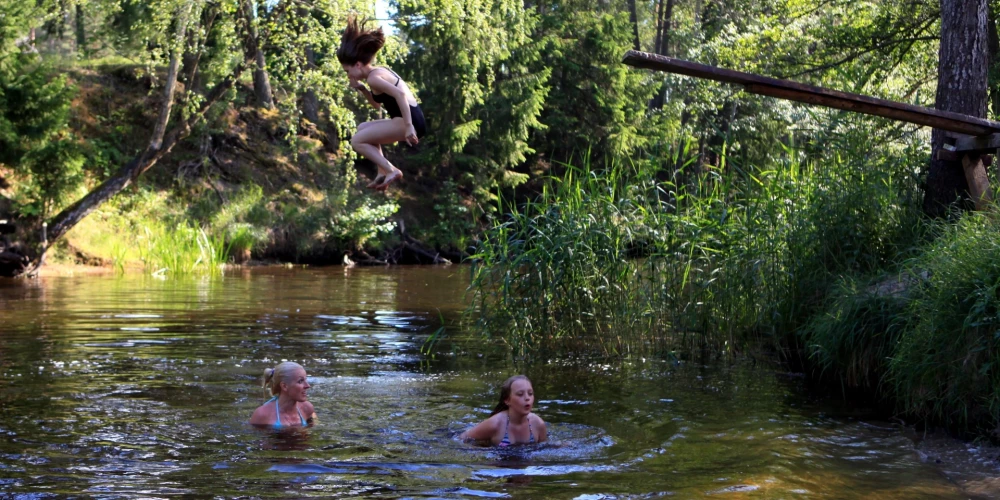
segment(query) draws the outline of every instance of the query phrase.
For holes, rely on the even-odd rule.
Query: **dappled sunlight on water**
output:
[[[154,279],[146,276],[100,276],[0,282],[0,496],[256,496],[506,498],[653,498],[658,496],[744,498],[958,498],[998,496],[999,452],[946,439],[922,440],[890,424],[831,417],[767,368],[716,367],[654,362],[608,364],[556,359],[517,365],[458,331],[434,346],[433,357],[421,351],[442,317],[451,322],[460,315],[469,269],[454,265],[447,268],[364,269],[256,269],[219,278]],[[504,449],[469,445],[458,440],[459,433],[490,415],[499,382],[522,370],[532,378],[537,397],[536,412],[549,423],[550,443]],[[277,432],[252,429],[245,420],[267,398],[256,384],[264,369],[286,359],[299,362],[308,370],[318,419],[314,427]]]

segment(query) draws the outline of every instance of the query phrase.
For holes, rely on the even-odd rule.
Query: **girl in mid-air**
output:
[[[523,375],[516,375],[506,380],[501,387],[499,402],[489,418],[461,434],[461,439],[487,443],[502,447],[518,444],[532,444],[545,442],[547,438],[547,431],[545,422],[531,411],[534,400],[533,388],[529,379]]]
[[[381,145],[405,141],[413,147],[426,132],[426,123],[420,107],[406,83],[391,69],[371,65],[375,56],[386,40],[381,29],[369,30],[352,14],[348,20],[337,55],[338,59],[348,75],[350,86],[362,93],[370,104],[377,109],[384,107],[391,118],[361,123],[351,140],[352,147],[361,155],[376,164],[378,168],[377,177],[367,186],[383,191],[393,182],[402,178],[402,172],[390,163],[382,153]]]

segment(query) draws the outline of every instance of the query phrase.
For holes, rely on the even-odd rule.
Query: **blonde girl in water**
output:
[[[276,429],[295,427],[305,427],[311,424],[316,417],[313,405],[307,399],[307,392],[310,387],[306,372],[302,366],[293,362],[284,362],[273,368],[265,369],[262,384],[265,389],[269,389],[273,397],[255,410],[250,419],[250,424],[263,427],[272,427]]]
[[[376,164],[378,168],[377,177],[367,186],[379,190],[385,190],[392,182],[402,179],[403,173],[390,163],[382,153],[381,145],[405,141],[413,147],[426,132],[426,122],[421,109],[408,85],[391,69],[371,65],[375,56],[384,45],[385,39],[382,29],[368,30],[352,13],[348,20],[337,55],[338,59],[349,78],[350,86],[360,92],[375,109],[385,108],[390,118],[361,123],[351,140],[352,147],[361,155]]]
[[[499,402],[489,418],[463,433],[460,438],[467,441],[474,441],[504,447],[519,444],[532,444],[545,442],[547,438],[547,431],[545,422],[531,411],[534,403],[534,395],[531,382],[525,375],[516,375],[506,380],[501,387]]]

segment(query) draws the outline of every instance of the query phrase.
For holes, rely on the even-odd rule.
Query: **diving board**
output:
[[[961,114],[886,100],[863,95],[839,91],[707,65],[640,51],[628,50],[623,59],[623,63],[634,67],[661,71],[740,85],[748,92],[768,96],[882,117],[931,127],[973,137],[958,139],[955,151],[996,150],[1000,145],[1000,133],[1000,122],[993,121]]]

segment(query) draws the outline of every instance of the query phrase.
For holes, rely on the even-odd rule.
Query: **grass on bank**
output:
[[[113,266],[120,271],[137,267],[149,272],[180,274],[203,272],[215,273],[225,263],[243,263],[252,258],[266,258],[271,255],[295,257],[356,247],[394,230],[394,223],[388,220],[399,208],[394,202],[377,203],[369,199],[351,200],[337,191],[326,192],[311,204],[292,196],[276,199],[267,197],[259,185],[246,184],[222,201],[212,195],[190,200],[178,199],[175,193],[142,189],[119,195],[86,218],[70,231],[66,239],[73,251]]]
[[[480,260],[471,288],[476,305],[472,316],[482,333],[509,342],[515,351],[566,350],[621,356],[703,348],[733,352],[757,345],[780,349],[794,343],[794,332],[818,310],[841,275],[873,273],[891,267],[922,241],[923,234],[915,172],[920,150],[909,146],[883,157],[869,157],[861,137],[849,137],[835,155],[813,159],[790,147],[769,166],[746,165],[723,155],[719,165],[698,165],[681,149],[662,159],[567,167],[564,177],[551,179],[536,199],[522,204],[504,203],[497,212],[504,214],[484,236],[476,258]]]

